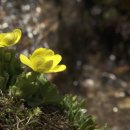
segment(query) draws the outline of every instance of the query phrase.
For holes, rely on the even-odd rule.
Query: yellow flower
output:
[[[12,46],[13,45],[19,42],[19,41],[21,37],[22,33],[20,29],[15,29],[11,32],[5,33],[1,33],[0,36],[0,47]]]
[[[20,59],[22,63],[28,66],[34,70],[34,71],[42,73],[60,72],[65,70],[66,69],[66,65],[58,65],[62,58],[61,55],[57,54],[54,54],[54,52],[52,50],[44,48],[39,48],[35,50],[32,54],[32,55],[29,56],[29,58],[22,54],[20,55]]]

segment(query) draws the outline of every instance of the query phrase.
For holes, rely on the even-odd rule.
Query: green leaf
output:
[[[84,110],[83,107],[84,101],[82,101],[78,102],[77,97],[69,95],[66,95],[64,98],[64,99],[62,103],[62,104],[66,109],[65,114],[66,112],[66,115],[69,119],[71,123],[73,128],[77,130],[99,130],[102,128],[96,129],[96,122],[92,116],[87,115],[87,110]]]
[[[63,97],[60,95],[55,85],[46,80],[45,76],[43,74],[32,72],[28,72],[30,73],[24,73],[17,78],[15,85],[11,86],[10,89],[10,90],[12,94],[21,98],[25,99],[26,102],[31,106],[37,106],[43,104],[59,104],[60,106],[60,103]]]

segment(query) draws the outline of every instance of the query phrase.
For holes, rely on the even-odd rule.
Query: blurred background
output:
[[[101,126],[107,123],[107,130],[130,130],[130,57],[130,0],[0,0],[0,32],[5,32],[10,31],[15,28],[21,28],[23,32],[23,36],[17,47],[18,52],[27,54],[32,52],[35,48],[44,47],[53,49],[56,53],[60,53],[63,57],[63,63],[67,65],[67,71],[62,73],[48,75],[49,80],[55,83],[58,87],[61,93],[70,93],[86,100],[86,106],[88,110],[88,113],[94,115],[97,119],[100,126]]]

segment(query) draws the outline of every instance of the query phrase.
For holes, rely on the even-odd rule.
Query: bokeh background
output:
[[[62,73],[48,75],[48,79],[57,85],[61,93],[70,93],[86,100],[86,108],[88,109],[88,113],[94,115],[97,119],[100,126],[102,126],[107,122],[107,130],[130,130],[130,57],[130,0],[0,0],[0,32],[4,32],[9,31],[15,28],[21,28],[23,32],[23,37],[17,47],[18,52],[27,54],[32,52],[35,48],[42,47],[52,48],[56,53],[60,53],[63,57],[63,61],[61,61],[67,65],[67,71]]]

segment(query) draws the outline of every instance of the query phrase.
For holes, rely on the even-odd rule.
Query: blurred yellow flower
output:
[[[22,63],[28,66],[34,70],[34,71],[42,73],[60,72],[65,70],[66,69],[66,65],[58,65],[62,58],[61,55],[57,54],[54,54],[54,52],[52,50],[44,48],[39,48],[35,50],[32,54],[32,55],[29,56],[29,58],[22,54],[20,55],[20,59]]]
[[[21,37],[22,33],[20,29],[15,29],[11,32],[5,33],[1,33],[0,36],[0,47],[4,47],[11,46],[19,42],[19,41]]]

